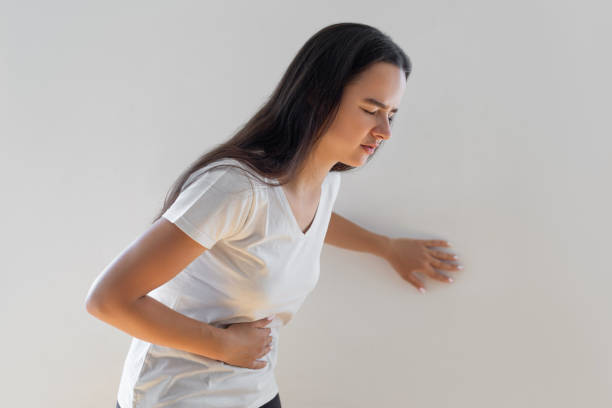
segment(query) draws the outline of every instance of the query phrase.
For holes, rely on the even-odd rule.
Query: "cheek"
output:
[[[353,115],[349,116],[346,116],[337,122],[334,131],[338,140],[340,140],[344,143],[348,143],[353,144],[364,139],[368,132],[369,126],[367,119],[359,115]]]

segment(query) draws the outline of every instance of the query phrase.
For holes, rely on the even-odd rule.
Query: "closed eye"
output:
[[[362,108],[363,111],[371,115],[375,115],[376,113],[376,111],[372,112],[368,111],[367,110]],[[392,123],[394,119],[395,114],[394,116],[393,114],[393,116],[389,117],[389,123]]]

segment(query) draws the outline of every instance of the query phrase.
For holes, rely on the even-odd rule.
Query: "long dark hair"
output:
[[[254,171],[254,176],[264,184],[278,186],[291,181],[299,171],[304,162],[333,121],[337,113],[344,88],[362,72],[378,61],[391,63],[403,70],[407,80],[412,68],[411,61],[397,44],[387,35],[369,25],[357,23],[336,23],[323,28],[314,34],[302,47],[296,55],[268,100],[233,137],[204,154],[183,171],[171,188],[160,211],[152,222],[158,220],[177,198],[189,176],[196,171],[217,160],[228,158],[236,159]],[[346,171],[355,167],[339,162],[332,167],[330,171]],[[256,175],[278,180],[278,183],[269,183]],[[230,164],[220,164],[213,167],[226,166],[237,167]]]

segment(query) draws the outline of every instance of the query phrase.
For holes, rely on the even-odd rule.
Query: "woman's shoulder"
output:
[[[213,161],[194,171],[190,176],[190,178],[199,178],[205,174],[209,174],[215,177],[223,176],[227,179],[235,179],[235,181],[244,181],[248,178],[252,178],[253,170],[248,167],[245,163],[233,158],[222,158]]]
[[[222,158],[209,163],[192,172],[188,177],[184,183],[181,190],[183,190],[192,185],[197,189],[205,191],[212,188],[218,191],[231,192],[245,192],[252,190],[253,184],[252,176],[249,175],[245,165],[236,159],[228,158]]]

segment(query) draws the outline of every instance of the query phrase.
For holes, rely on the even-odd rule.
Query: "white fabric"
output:
[[[313,222],[304,234],[300,229],[282,188],[266,186],[233,166],[204,171],[221,163],[230,163],[249,168],[236,160],[226,158],[210,164],[192,175],[187,181],[196,180],[180,193],[177,199],[163,216],[208,249],[172,279],[148,294],[181,314],[224,329],[230,323],[253,321],[275,314],[276,318],[265,327],[270,327],[273,339],[271,352],[259,359],[268,362],[264,368],[252,369],[235,366],[196,354],[154,344],[133,337],[123,368],[117,398],[122,408],[191,407],[257,408],[269,401],[279,392],[274,373],[277,360],[279,330],[289,322],[318,282],[321,250],[341,180],[339,172],[329,172],[321,187],[321,197]]]

